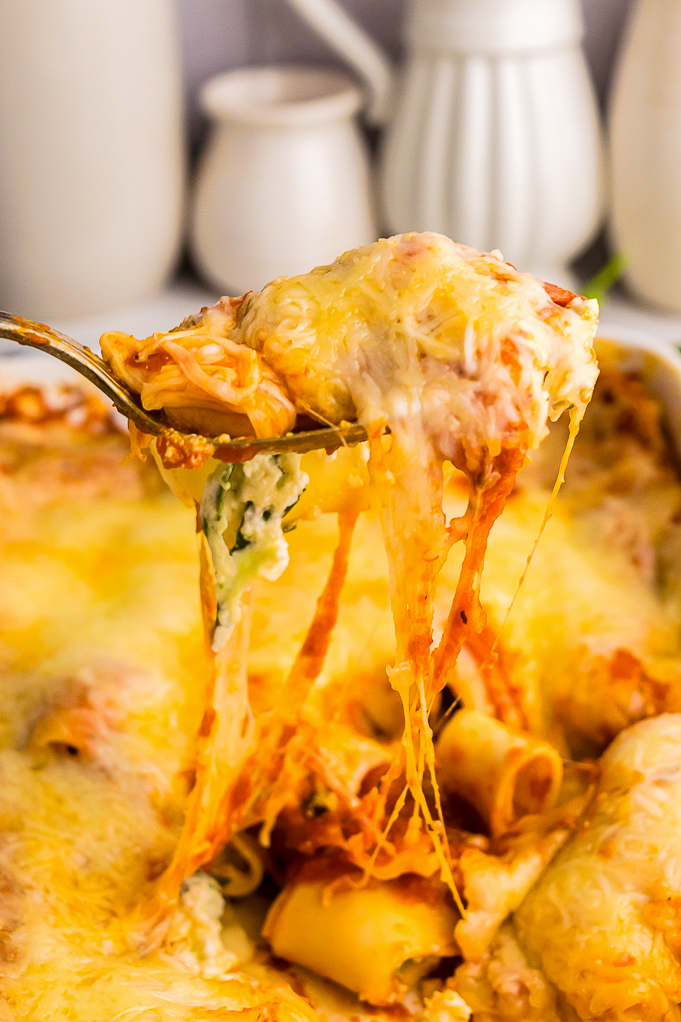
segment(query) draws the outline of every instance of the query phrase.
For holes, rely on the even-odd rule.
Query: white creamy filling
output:
[[[241,615],[240,600],[243,591],[259,578],[276,582],[289,563],[288,546],[283,532],[282,521],[287,511],[296,504],[310,479],[300,468],[301,456],[294,454],[268,455],[262,454],[243,464],[221,465],[212,473],[206,484],[200,506],[200,520],[212,554],[217,600],[217,615],[212,647],[216,653],[224,647]]]

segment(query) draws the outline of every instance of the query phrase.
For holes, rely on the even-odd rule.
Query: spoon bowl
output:
[[[358,443],[367,440],[366,430],[359,424],[327,427],[290,433],[282,437],[258,438],[251,436],[233,437],[226,433],[207,438],[192,431],[176,421],[171,424],[162,412],[149,412],[142,407],[139,397],[114,375],[108,364],[86,347],[64,334],[44,324],[0,311],[0,337],[44,351],[70,366],[93,384],[113,403],[115,407],[143,433],[159,436],[169,433],[180,433],[187,437],[200,436],[202,442],[214,446],[216,455],[223,461],[244,461],[260,453],[303,453],[317,449],[333,450],[341,446]]]

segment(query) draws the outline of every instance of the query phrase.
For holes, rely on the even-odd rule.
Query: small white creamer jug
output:
[[[202,92],[202,106],[212,121],[211,133],[198,170],[192,226],[192,253],[202,273],[225,293],[237,294],[262,286],[278,276],[306,272],[316,265],[328,263],[345,250],[373,241],[377,235],[366,146],[354,118],[363,102],[361,92],[347,75],[333,69],[291,65],[253,68],[230,72],[208,81]]]
[[[435,230],[484,250],[498,248],[514,263],[547,279],[565,280],[565,263],[588,242],[599,224],[602,206],[602,149],[597,107],[581,47],[583,27],[579,0],[409,0],[406,21],[406,61],[401,73],[391,81],[387,60],[333,0],[288,0],[362,75],[370,94],[369,116],[388,122],[382,169],[382,199],[385,218],[390,231]]]

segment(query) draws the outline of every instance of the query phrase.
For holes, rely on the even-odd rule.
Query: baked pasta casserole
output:
[[[425,1022],[659,1022],[681,1018],[681,483],[660,404],[605,341],[594,355],[597,303],[535,280],[502,261],[435,235],[403,235],[345,254],[335,263],[204,310],[174,330],[141,340],[113,331],[102,338],[102,352],[117,373],[167,423],[159,438],[130,432],[86,385],[0,387],[0,678],[0,1019],[106,1022],[221,1019],[247,1022],[402,1018]],[[234,463],[213,436],[276,437],[313,423],[365,425],[368,442],[329,453],[258,455]]]

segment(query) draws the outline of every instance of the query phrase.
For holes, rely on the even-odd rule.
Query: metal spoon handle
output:
[[[157,436],[168,430],[164,423],[142,408],[137,399],[113,373],[108,365],[88,348],[46,325],[0,311],[0,336],[46,352],[67,364],[87,379],[109,398],[122,415],[131,420],[143,432]],[[226,436],[212,438],[207,442],[214,445],[224,461],[246,461],[258,453],[304,452],[324,448],[332,450],[344,444],[356,443],[368,439],[364,427],[358,424],[330,427],[278,437],[261,439],[247,438],[232,440]]]
[[[276,438],[243,438],[227,441],[219,437],[213,438],[211,442],[216,446],[216,457],[228,462],[246,461],[257,454],[266,453],[276,454],[291,453],[304,453],[322,448],[330,452],[340,447],[366,441],[368,437],[366,430],[361,424],[355,424],[325,428],[309,431],[289,434]]]
[[[133,421],[138,428],[147,433],[158,435],[162,429],[162,424],[139,406],[128,389],[112,373],[108,365],[88,348],[65,335],[44,324],[0,311],[0,336],[46,352],[68,365],[90,381],[109,398],[121,414]]]

